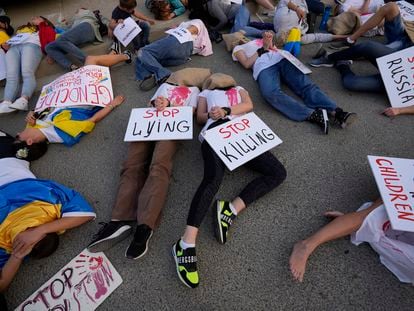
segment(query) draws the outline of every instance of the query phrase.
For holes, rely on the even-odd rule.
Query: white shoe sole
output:
[[[104,251],[109,249],[119,242],[125,239],[131,233],[132,227],[128,225],[124,225],[111,235],[108,237],[104,239],[95,242],[87,247],[88,250],[93,253],[100,252]]]
[[[216,206],[216,216],[217,224],[216,222],[217,227],[216,229],[220,244],[225,244],[224,241],[223,236],[223,232],[221,229],[221,214],[220,203],[221,202],[217,201]]]
[[[326,109],[322,109],[322,112],[324,120],[325,126],[324,130],[324,134],[326,134],[327,135],[329,131],[329,120]]]
[[[140,255],[136,257],[128,257],[127,255],[127,251],[129,248],[129,246],[125,252],[125,256],[126,258],[136,260],[144,256],[148,251],[148,245],[151,238],[153,234],[153,231],[151,231],[151,233],[146,242],[146,247],[143,253]]]

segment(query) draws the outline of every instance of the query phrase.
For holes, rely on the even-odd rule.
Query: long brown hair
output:
[[[39,29],[40,28],[36,25],[34,25],[30,22],[27,23],[27,24],[19,26],[16,31],[18,31],[22,29],[27,27],[31,29],[35,32],[37,32]],[[39,16],[46,24],[54,29],[55,29],[55,27],[53,23],[49,20],[46,18],[42,16]]]

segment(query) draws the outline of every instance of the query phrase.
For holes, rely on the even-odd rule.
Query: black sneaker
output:
[[[139,84],[139,88],[143,91],[148,91],[152,89],[156,86],[157,83],[154,75],[152,75],[142,80]]]
[[[130,225],[123,221],[111,221],[108,223],[99,223],[104,226],[102,226],[96,235],[93,236],[93,240],[91,242],[87,247],[90,252],[99,252],[104,251],[110,248],[119,242],[124,239],[130,234],[132,229]]]
[[[217,200],[216,209],[216,218],[217,238],[220,244],[225,244],[227,240],[227,236],[231,225],[232,225],[233,221],[236,217],[236,216],[232,211],[229,206],[229,202],[225,201]]]
[[[346,128],[357,120],[357,114],[352,112],[346,112],[344,111],[340,108],[336,108],[335,113],[335,117],[334,121],[343,128]]]
[[[177,273],[180,280],[187,286],[191,288],[196,288],[199,284],[199,278],[197,268],[197,262],[196,251],[195,247],[191,248],[183,249],[181,248],[180,243],[181,239],[173,245],[172,250],[172,254],[175,261]]]
[[[170,76],[171,75],[168,75],[164,77],[157,81],[157,85],[159,86],[166,82]]]
[[[346,39],[344,40],[332,43],[329,46],[329,48],[333,49],[338,51],[346,49],[353,46],[356,43],[349,43]]]
[[[150,227],[145,224],[142,224],[137,226],[133,239],[126,251],[125,256],[126,257],[130,259],[137,259],[145,255],[148,250],[148,244],[151,237],[152,237],[153,231]]]
[[[132,62],[132,53],[128,50],[126,50],[122,53],[128,57],[129,58],[125,61],[128,65],[129,64]]]
[[[315,123],[319,125],[324,133],[324,134],[328,134],[329,128],[329,120],[328,115],[326,109],[316,109],[308,118],[307,120],[313,123]]]

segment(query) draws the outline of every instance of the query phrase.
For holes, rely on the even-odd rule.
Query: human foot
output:
[[[290,269],[294,280],[301,282],[303,281],[304,274],[306,269],[306,266],[308,258],[311,253],[311,251],[305,242],[306,241],[299,241],[294,245],[293,250],[290,257],[289,262]]]

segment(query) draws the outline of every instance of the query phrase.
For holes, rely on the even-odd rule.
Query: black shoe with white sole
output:
[[[345,128],[352,124],[353,123],[358,119],[357,114],[352,112],[346,112],[344,111],[340,108],[336,108],[335,113],[335,120],[334,118],[335,123],[336,123],[343,128]]]
[[[98,232],[93,238],[92,242],[86,247],[91,252],[99,252],[104,251],[110,248],[127,237],[131,232],[132,227],[124,221],[111,221],[108,223],[99,223],[103,225]]]
[[[328,116],[327,111],[326,109],[316,109],[308,118],[307,120],[320,126],[324,134],[328,134],[329,128],[329,120]]]
[[[138,225],[135,232],[134,237],[126,251],[125,256],[126,257],[130,259],[137,259],[145,255],[148,250],[148,244],[151,237],[152,237],[153,231],[150,227],[145,224],[140,224],[142,225]]]

